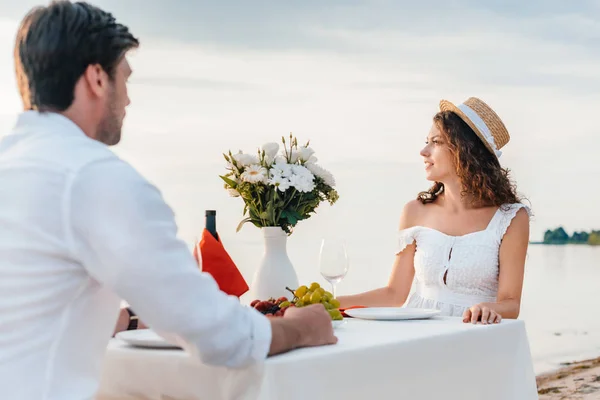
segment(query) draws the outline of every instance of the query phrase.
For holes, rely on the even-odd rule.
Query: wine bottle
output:
[[[205,215],[205,227],[210,234],[218,241],[218,236],[216,228],[216,210],[206,210]]]

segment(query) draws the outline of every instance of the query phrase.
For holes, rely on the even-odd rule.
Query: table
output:
[[[206,366],[189,357],[183,351],[133,348],[113,338],[106,353],[98,400],[146,399],[157,400],[215,400],[246,399],[250,400],[385,399],[529,400],[538,398],[532,362],[524,322],[517,320],[504,320],[498,325],[482,325],[464,324],[460,318],[436,317],[428,320],[398,321],[371,321],[348,319],[345,325],[335,330],[339,340],[337,345],[297,350],[267,359],[265,363],[237,370]]]

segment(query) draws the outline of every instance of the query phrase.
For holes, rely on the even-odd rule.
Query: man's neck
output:
[[[88,115],[85,110],[78,110],[73,107],[71,107],[64,111],[58,113],[69,119],[81,129],[85,134],[87,136],[93,139],[96,139],[96,124],[91,123],[89,119],[84,116]]]

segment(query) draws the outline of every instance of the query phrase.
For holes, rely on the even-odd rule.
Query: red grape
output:
[[[272,305],[268,302],[264,301],[260,301],[255,305],[255,309],[256,309],[261,312],[264,313],[272,307]]]

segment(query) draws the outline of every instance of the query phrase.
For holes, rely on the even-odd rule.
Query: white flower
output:
[[[266,181],[268,172],[266,168],[258,165],[251,165],[242,173],[241,178],[242,180],[249,183],[263,183]]]
[[[269,156],[265,154],[264,158],[264,162],[267,167],[269,167],[273,165],[274,161],[274,159]]]
[[[292,165],[288,164],[284,158],[277,157],[275,163],[272,167],[270,171],[271,175],[279,175],[287,178],[288,177],[292,175]]]
[[[273,175],[268,181],[268,183],[276,187],[279,191],[284,192],[290,187],[290,181],[286,178],[285,178],[280,175]]]
[[[279,145],[276,143],[267,143],[263,145],[261,149],[264,153],[264,162],[267,166],[271,166],[274,162],[276,159],[277,153],[279,149]]]
[[[315,187],[314,178],[313,174],[306,167],[299,165],[292,165],[291,169],[293,173],[289,178],[290,184],[297,190],[301,192],[308,192],[312,191]]]
[[[299,157],[299,159],[304,162],[307,162],[310,158],[315,152],[312,148],[303,146],[298,149]]]
[[[336,183],[335,179],[331,173],[319,165],[314,163],[309,163],[305,165],[307,169],[311,171],[313,174],[322,179],[325,183],[326,184],[332,187],[333,187],[337,184]]]
[[[267,143],[262,146],[262,150],[266,153],[264,154],[270,158],[270,159],[275,160],[275,158],[279,150],[279,144],[274,142],[270,142],[272,143]]]
[[[233,155],[233,157],[237,164],[241,166],[247,166],[251,165],[258,164],[259,161],[257,156],[249,154],[242,153],[240,150],[238,153]]]
[[[297,162],[300,156],[300,153],[295,149],[291,149],[291,153],[288,153],[288,154],[290,158],[290,163],[292,163],[292,164]]]
[[[294,188],[300,192],[308,192],[312,191],[315,187],[314,178],[311,173],[310,175],[292,175],[289,179],[290,183]]]
[[[305,176],[308,178],[313,179],[313,175],[310,170],[308,170],[305,166],[299,165],[292,165],[291,168],[294,175]]]

